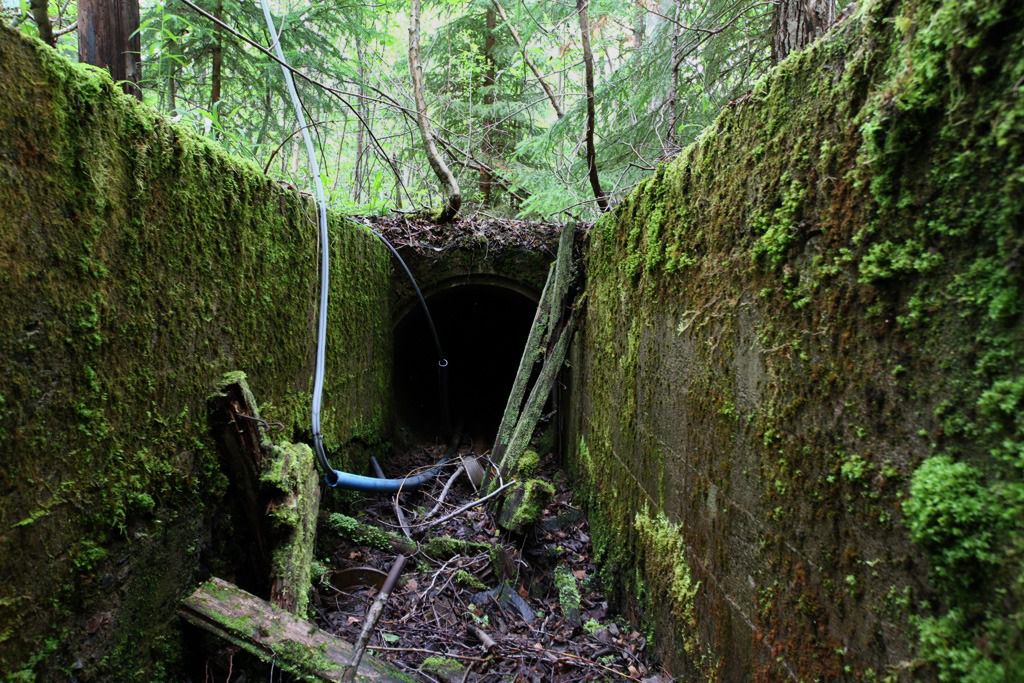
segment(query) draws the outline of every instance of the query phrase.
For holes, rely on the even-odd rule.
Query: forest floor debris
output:
[[[436,252],[459,248],[473,247],[485,242],[489,249],[519,248],[534,251],[547,251],[553,257],[557,248],[560,226],[556,224],[492,216],[478,213],[464,216],[449,224],[440,225],[430,219],[403,215],[393,215],[377,217],[363,217],[361,220],[375,227],[397,248],[407,247],[420,252]]]
[[[610,612],[594,566],[587,520],[574,502],[564,474],[548,463],[537,473],[555,485],[555,493],[536,523],[519,536],[500,532],[486,505],[479,505],[428,528],[417,540],[419,545],[384,608],[370,638],[368,651],[424,681],[546,681],[630,680],[647,683],[660,683],[672,680],[652,664],[645,637]],[[379,589],[381,575],[395,560],[394,550],[353,543],[332,532],[329,522],[322,527],[319,554],[321,564],[312,602],[318,625],[352,643],[358,638],[366,614]],[[457,457],[431,485],[401,494],[401,508],[414,530],[435,506],[434,519],[442,519],[481,496],[464,475],[457,478],[438,507],[437,501],[459,463]],[[401,534],[392,496],[361,501],[358,521]],[[388,462],[389,475],[414,469],[414,465],[435,462],[441,448],[422,448]],[[461,552],[443,552],[446,544]],[[430,539],[453,539],[442,543]]]

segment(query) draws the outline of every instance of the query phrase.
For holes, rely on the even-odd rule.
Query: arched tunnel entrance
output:
[[[439,287],[425,297],[449,363],[448,378],[452,423],[462,423],[464,437],[489,447],[495,436],[519,363],[537,305],[534,297],[521,287],[492,281],[460,281]],[[435,441],[443,439],[439,401],[439,384],[436,351],[422,307],[416,302],[397,320],[394,332],[394,388],[397,441],[414,442]]]

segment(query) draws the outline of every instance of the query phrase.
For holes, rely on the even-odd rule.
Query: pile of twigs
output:
[[[644,637],[621,620],[611,618],[593,565],[587,521],[574,503],[563,476],[551,468],[546,474],[558,487],[552,503],[543,510],[540,521],[521,537],[500,534],[480,492],[464,475],[457,457],[431,486],[384,500],[359,501],[360,520],[384,529],[405,530],[415,550],[407,561],[400,559],[401,580],[382,588],[383,574],[396,566],[396,553],[331,537],[329,528],[321,532],[320,553],[327,568],[318,583],[314,601],[319,625],[425,681],[573,681],[602,680],[665,681],[669,678],[651,669]],[[373,610],[379,611],[379,619],[370,619]]]

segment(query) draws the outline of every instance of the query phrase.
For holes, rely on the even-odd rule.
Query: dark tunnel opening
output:
[[[464,437],[490,446],[496,433],[520,360],[536,308],[536,302],[522,293],[495,284],[465,284],[442,290],[426,298],[448,362],[448,384],[453,425],[462,423]],[[438,361],[436,351],[422,307],[418,305],[397,322],[394,339],[394,397],[399,441],[439,441],[444,438],[439,401]]]

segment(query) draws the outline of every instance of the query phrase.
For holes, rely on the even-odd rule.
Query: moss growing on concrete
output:
[[[656,604],[664,605],[675,618],[685,653],[696,662],[704,659],[696,632],[697,623],[695,601],[701,584],[692,578],[687,552],[679,524],[671,524],[662,512],[652,518],[646,509],[636,514],[634,522],[641,552],[638,562],[641,572],[641,582],[636,587],[638,593],[651,602],[647,609]]]
[[[30,670],[48,680],[79,661],[76,677],[98,680],[172,680],[177,635],[174,605],[198,571],[200,554],[212,556],[207,528],[225,483],[207,435],[205,396],[224,370],[244,368],[267,407],[264,416],[298,432],[307,429],[317,284],[313,203],[278,186],[250,163],[228,157],[214,145],[170,124],[117,90],[102,71],[68,63],[48,48],[0,28],[0,343],[0,430],[5,436],[0,546],[0,671]],[[386,251],[360,229],[332,216],[330,247],[334,256],[324,431],[341,467],[347,465],[344,444],[354,438],[377,442],[385,428],[389,369],[387,294],[389,264]],[[33,659],[39,644],[56,637],[60,644],[47,658]]]
[[[863,3],[823,40],[787,59],[703,135],[592,229],[586,254],[588,306],[573,385],[581,388],[572,465],[589,507],[595,546],[623,606],[633,605],[636,558],[650,557],[655,536],[622,523],[644,509],[678,522],[692,579],[703,587],[693,598],[696,636],[722,678],[828,678],[864,676],[999,680],[1022,668],[1022,557],[1024,400],[1024,286],[1018,265],[1024,218],[1024,42],[1024,6],[1008,1],[876,0]],[[673,635],[665,607],[656,604],[646,617],[658,625],[657,641],[675,669],[688,675],[701,670]]]

